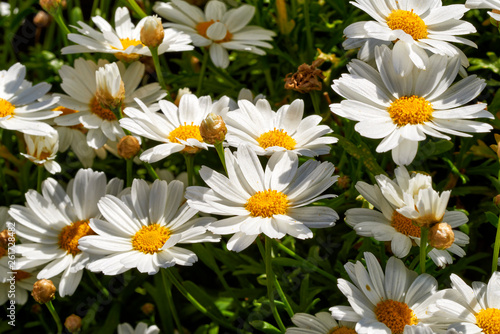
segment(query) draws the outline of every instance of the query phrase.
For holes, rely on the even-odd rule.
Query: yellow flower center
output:
[[[327,334],[356,334],[356,332],[354,329],[342,326],[343,327],[335,327],[330,330]]]
[[[418,15],[413,12],[413,8],[411,11],[402,10],[398,9],[391,12],[387,18],[387,24],[390,29],[395,30],[399,29],[412,36],[414,40],[423,39],[427,37],[427,27],[425,23]]]
[[[65,250],[74,256],[81,252],[78,248],[78,243],[79,239],[85,236],[90,235],[95,235],[96,233],[90,228],[88,220],[81,220],[64,227],[58,237],[59,241],[59,247]]]
[[[11,118],[14,114],[15,106],[6,100],[2,98],[0,98],[0,118],[2,117],[11,116],[8,118]]]
[[[59,117],[80,112],[77,110],[75,110],[61,106],[59,106],[55,108],[54,107],[53,111],[60,111],[63,113],[58,116]],[[65,126],[71,129],[75,129],[80,131],[85,134],[86,133],[89,131],[83,127],[83,124],[79,124],[71,126]]]
[[[104,120],[112,121],[117,120],[117,118],[115,114],[110,109],[104,108],[101,105],[96,97],[94,96],[91,101],[90,104],[90,108],[91,112],[99,117]],[[122,111],[124,107],[122,103]]]
[[[413,224],[413,221],[411,219],[404,216],[398,212],[394,210],[391,220],[391,226],[395,228],[396,230],[397,231],[407,236],[419,237],[420,239],[421,233],[421,229],[417,225]]]
[[[200,35],[208,39],[210,39],[207,35],[207,31],[210,26],[216,22],[213,20],[212,20],[205,22],[201,22],[196,25],[196,29]],[[220,43],[227,42],[231,41],[231,40],[233,36],[228,30],[224,38],[220,40],[214,40],[215,43]]]
[[[286,214],[288,206],[287,196],[284,194],[275,190],[268,189],[264,191],[260,191],[256,193],[251,197],[250,197],[245,205],[245,209],[248,210],[253,217],[261,217],[268,218],[274,215],[282,214]]]
[[[152,254],[157,253],[169,238],[172,232],[167,228],[161,225],[157,224],[151,224],[153,225],[143,226],[132,238],[132,245],[134,249],[146,254]]]
[[[392,334],[403,334],[405,325],[414,325],[418,324],[418,319],[410,308],[404,303],[392,300],[389,299],[378,303],[375,308],[375,314],[378,321],[384,323],[392,332]]]
[[[32,276],[31,274],[25,271],[19,270],[14,270],[15,275],[14,275],[16,283],[17,282],[26,279]]]
[[[142,56],[139,54],[135,53],[131,53],[129,54],[121,52],[114,53],[116,58],[125,62],[131,62],[136,60],[140,58]],[[146,46],[139,40],[135,40],[127,38],[123,39],[120,39],[122,46],[122,50],[126,50],[128,47],[133,46],[141,45],[144,47]],[[119,49],[112,46],[111,47],[112,49],[119,50]]]
[[[433,109],[431,103],[424,99],[424,98],[413,95],[409,97],[405,96],[393,101],[388,109],[389,114],[393,121],[393,123],[399,126],[404,126],[410,124],[414,125],[423,123],[432,120]]]
[[[173,143],[177,143],[182,144],[178,139],[185,141],[190,138],[193,138],[203,143],[203,139],[201,135],[199,125],[193,125],[193,121],[189,126],[184,121],[184,125],[181,125],[169,133],[168,140]],[[181,151],[185,153],[194,154],[201,150],[197,147],[187,146]]]
[[[293,150],[297,142],[282,129],[277,130],[275,127],[274,130],[269,131],[260,135],[257,139],[258,145],[264,149],[269,147],[278,146],[282,147],[288,150]]]
[[[500,333],[500,309],[492,308],[488,308],[486,309],[482,309],[476,316],[476,320],[478,328],[479,326],[483,330],[482,333],[489,334],[496,334]]]

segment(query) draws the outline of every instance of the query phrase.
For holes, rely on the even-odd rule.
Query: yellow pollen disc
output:
[[[112,121],[117,120],[117,118],[113,112],[109,109],[105,108],[102,107],[95,96],[91,100],[90,104],[90,108],[91,112],[99,117],[104,120]],[[124,107],[122,103],[122,105],[122,110]]]
[[[264,149],[270,147],[277,146],[282,147],[288,150],[293,150],[297,142],[282,129],[277,130],[275,127],[274,130],[269,131],[260,135],[257,139],[258,145]]]
[[[188,126],[185,121],[184,124],[171,131],[168,136],[168,140],[173,143],[177,143],[182,144],[178,139],[185,141],[190,138],[193,138],[203,143],[203,139],[201,135],[200,130],[198,125],[193,125],[193,122]],[[186,146],[181,152],[190,154],[194,154],[201,150],[197,147]]]
[[[354,329],[342,326],[343,327],[336,327],[331,329],[328,333],[329,334],[356,334],[356,332]]]
[[[406,325],[414,325],[418,324],[418,320],[414,313],[407,305],[407,304],[389,299],[389,300],[382,301],[377,304],[374,311],[378,321],[383,323],[391,330],[392,334],[402,334]]]
[[[85,236],[90,235],[95,235],[96,233],[90,228],[88,220],[83,220],[81,221],[73,222],[72,224],[64,227],[61,231],[58,237],[59,241],[58,242],[60,248],[65,250],[74,256],[81,252],[78,248],[78,243],[79,239]]]
[[[248,210],[253,217],[261,217],[268,218],[274,215],[282,214],[286,214],[288,206],[287,196],[284,194],[275,190],[270,190],[260,191],[256,193],[251,197],[250,197],[245,205],[245,209]]]
[[[8,118],[11,118],[14,114],[15,106],[6,100],[1,98],[0,99],[0,119],[1,117],[12,116]]]
[[[201,36],[206,37],[204,38],[210,39],[207,35],[207,31],[210,26],[216,22],[214,20],[210,20],[210,21],[198,23],[195,28]],[[227,31],[226,35],[223,39],[219,40],[214,40],[215,43],[219,43],[228,42],[232,40],[233,35],[228,31]]]
[[[412,36],[414,40],[423,39],[427,38],[427,27],[425,23],[418,15],[413,12],[413,10],[409,11],[403,10],[393,10],[387,18],[387,24],[390,29],[395,30],[402,30],[406,33]]]
[[[417,225],[413,224],[413,221],[411,219],[404,216],[398,212],[394,210],[391,220],[391,226],[395,228],[396,230],[397,231],[407,236],[411,236],[420,238],[421,234],[421,229]]]
[[[157,224],[151,224],[153,225],[143,226],[132,238],[132,245],[134,249],[146,254],[152,254],[157,253],[169,238],[172,232],[167,228],[161,225]]]
[[[30,273],[20,270],[14,270],[15,274],[15,282],[20,281],[24,279],[26,279],[32,276]]]
[[[479,326],[483,330],[482,333],[489,334],[496,334],[500,333],[500,309],[492,308],[488,308],[486,309],[482,309],[476,316],[476,320],[478,328]]]
[[[433,109],[431,103],[424,99],[424,98],[413,95],[409,97],[405,96],[398,99],[391,103],[390,107],[387,109],[393,121],[393,123],[399,126],[404,126],[410,124],[414,125],[423,123],[432,120]]]
[[[119,52],[114,54],[116,58],[125,62],[131,62],[136,60],[140,58],[141,56],[140,54],[134,53],[126,54],[128,53]],[[139,40],[132,40],[128,38],[124,38],[126,39],[120,39],[122,46],[122,50],[126,50],[128,47],[133,46],[141,45],[144,47],[146,46]],[[110,47],[113,49],[118,50],[118,49],[112,46]]]

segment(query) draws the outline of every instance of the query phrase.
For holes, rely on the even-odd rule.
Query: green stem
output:
[[[311,91],[309,94],[311,98],[312,102],[315,112],[317,115],[321,115],[320,102],[319,98],[315,91]]]
[[[159,84],[166,92],[166,86],[161,68],[161,67],[158,55],[158,47],[149,47],[151,53],[155,68]]]
[[[135,12],[142,18],[146,17],[147,15],[142,9],[136,2],[135,0],[128,0],[129,5],[130,5]]]
[[[194,184],[194,154],[186,154],[188,153],[184,154],[185,160],[188,176],[188,186],[193,186]]]
[[[126,183],[126,187],[131,187],[133,179],[133,158],[129,158],[131,159],[126,159],[126,178],[127,176]]]
[[[107,300],[109,298],[110,294],[109,292],[102,284],[97,278],[94,273],[90,271],[86,271],[94,285],[103,293]]]
[[[41,193],[42,184],[43,180],[44,172],[44,167],[43,165],[39,165],[37,168],[37,192]]]
[[[198,84],[197,88],[196,95],[200,96],[201,91],[204,78],[207,66],[209,53],[205,50],[203,50],[203,55],[202,66],[199,75]]]
[[[266,269],[266,276],[268,297],[272,313],[280,329],[283,333],[287,330],[283,323],[277,310],[274,301],[274,273],[272,269],[272,240],[266,234],[265,239],[265,258],[264,258]]]
[[[68,40],[67,35],[71,33],[69,29],[66,25],[62,16],[62,12],[60,7],[54,15],[53,14],[54,19],[60,28],[63,32],[65,36],[64,41],[65,45],[68,45]]]
[[[147,162],[143,162],[143,163],[147,170],[149,174],[154,180],[159,179],[159,177],[158,175],[151,165]]]
[[[421,227],[421,231],[420,250],[420,268],[421,274],[425,273],[426,269],[426,264],[427,248],[427,244],[428,228],[426,227]]]
[[[225,172],[227,176],[227,170],[225,160],[224,150],[223,146],[223,142],[216,142],[214,145],[225,171]]]
[[[498,262],[500,249],[500,217],[498,223],[497,227],[497,231],[494,246],[493,256],[492,265],[492,274],[497,271],[498,266]]]
[[[170,311],[175,322],[179,333],[183,333],[184,331],[176,310],[172,295],[171,286],[171,284],[167,277],[168,275],[167,273],[168,269],[164,268],[161,269],[161,274],[165,291],[170,310]]]
[[[57,334],[61,334],[63,329],[61,321],[52,303],[52,301],[48,301],[45,305],[46,305],[55,321],[57,326]]]
[[[285,294],[282,289],[280,284],[275,274],[274,276],[274,284],[279,295],[281,300],[283,301],[285,309],[287,312],[290,318],[293,317],[294,313],[294,312]]]

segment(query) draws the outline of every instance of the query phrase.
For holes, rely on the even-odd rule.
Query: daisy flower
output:
[[[167,268],[176,264],[190,266],[198,260],[196,254],[189,250],[176,246],[181,243],[218,242],[221,238],[207,231],[207,225],[216,219],[209,217],[192,218],[199,212],[188,206],[184,200],[184,184],[179,181],[168,182],[159,180],[150,185],[144,180],[134,179],[130,193],[119,198],[107,195],[98,202],[99,209],[106,220],[92,219],[89,226],[98,234],[94,236],[87,236],[80,239],[79,248],[100,258],[91,262],[87,267],[90,271],[100,271],[107,275],[116,275],[136,267],[140,272],[152,275],[158,272],[160,268]]]
[[[496,271],[491,277],[488,284],[481,282],[472,282],[472,288],[465,283],[461,278],[454,274],[450,276],[452,283],[452,287],[456,295],[437,301],[437,307],[458,320],[449,326],[449,330],[454,330],[464,334],[479,333],[484,333],[489,334],[500,333],[500,272]]]
[[[264,41],[271,41],[275,33],[260,27],[248,25],[255,13],[255,7],[248,5],[243,5],[237,8],[228,10],[223,2],[214,0],[207,3],[204,12],[199,8],[182,0],[173,0],[167,3],[156,2],[153,9],[156,13],[175,23],[168,23],[164,25],[189,34],[195,46],[202,47],[208,47],[211,59],[216,67],[227,68],[229,64],[228,50],[241,50],[251,52],[261,56],[266,54],[261,48],[272,48],[272,45]]]
[[[62,80],[61,88],[69,95],[60,95],[59,105],[76,111],[55,119],[56,124],[62,126],[77,126],[81,124],[88,130],[86,138],[89,146],[95,149],[101,148],[108,140],[117,141],[126,134],[119,125],[117,116],[109,109],[102,107],[97,98],[98,91],[97,76],[98,71],[108,63],[104,60],[99,60],[98,65],[92,61],[80,58],[74,61],[74,67],[64,65],[59,72]],[[145,66],[139,62],[134,62],[127,67],[119,61],[116,65],[119,71],[119,77],[113,76],[113,80],[123,80],[125,95],[121,108],[138,106],[133,98],[139,98],[152,109],[157,110],[156,102],[166,95],[158,83],[152,83],[138,88],[145,71]]]
[[[364,50],[360,54],[362,60],[369,61],[376,45],[386,44],[393,45],[394,52],[390,56],[396,73],[401,76],[409,74],[414,66],[423,70],[429,68],[429,54],[439,54],[451,57],[459,56],[463,66],[468,67],[467,57],[456,47],[449,42],[462,43],[476,48],[476,44],[467,39],[457,36],[476,32],[475,27],[470,23],[459,19],[469,10],[462,4],[443,6],[441,0],[429,1],[412,0],[402,1],[382,0],[374,2],[369,0],[356,0],[349,2],[369,14],[376,21],[365,21],[353,23],[344,30],[344,34],[347,38],[343,46],[347,49],[363,46]]]
[[[236,102],[234,99],[230,98],[229,105],[229,110],[233,111],[239,108],[237,102],[237,101],[242,100],[247,100],[251,102],[255,105],[259,99],[265,99],[266,97],[265,95],[261,94],[259,94],[254,97],[254,95],[251,90],[250,90],[246,88],[242,88],[239,93]]]
[[[291,318],[292,322],[298,327],[292,327],[287,329],[285,334],[356,334],[353,323],[349,322],[342,322],[338,323],[328,312],[321,312],[314,315],[303,313],[297,313]]]
[[[157,334],[160,332],[159,328],[155,325],[149,326],[145,323],[141,322],[139,323],[138,323],[135,329],[129,324],[127,323],[119,324],[117,328],[117,330],[118,334]]]
[[[195,186],[186,188],[187,203],[192,207],[206,213],[231,217],[214,222],[207,229],[221,235],[233,234],[227,245],[228,249],[238,252],[248,247],[261,232],[271,238],[281,239],[287,234],[299,239],[313,238],[313,234],[310,228],[323,228],[333,226],[339,215],[331,208],[324,206],[304,207],[320,199],[336,197],[332,194],[320,195],[337,181],[338,176],[333,176],[334,167],[331,163],[309,160],[299,167],[297,155],[290,152],[280,152],[273,155],[269,160],[264,171],[255,152],[249,147],[243,145],[238,148],[237,155],[233,155],[229,149],[225,149],[225,158],[228,175],[227,177],[205,166],[200,169],[200,176],[210,188]]]
[[[23,270],[13,270],[2,268],[6,270],[0,270],[0,306],[13,299],[17,305],[23,305],[27,302],[29,293],[33,288],[33,284],[38,280],[37,275],[38,271],[34,268]]]
[[[321,137],[332,132],[331,128],[325,125],[319,125],[322,119],[320,115],[313,115],[303,118],[304,110],[304,101],[299,99],[295,100],[289,105],[282,106],[277,112],[273,111],[267,100],[261,99],[254,104],[247,100],[238,100],[239,109],[228,112],[224,118],[228,131],[226,139],[230,146],[237,147],[243,144],[249,145],[258,155],[271,155],[275,152],[282,151],[292,151],[297,154],[311,157],[330,153],[329,144],[337,143],[338,139],[333,137]]]
[[[75,179],[71,180],[66,191],[52,177],[42,182],[42,195],[31,189],[26,194],[26,206],[12,205],[9,213],[17,223],[16,232],[25,242],[16,246],[16,252],[24,256],[16,262],[17,268],[23,270],[43,265],[44,267],[37,276],[38,279],[49,279],[62,273],[58,289],[61,297],[73,294],[80,283],[84,268],[89,259],[89,255],[78,249],[78,240],[83,236],[96,233],[89,227],[89,219],[100,216],[97,206],[99,199],[107,193],[117,194],[123,186],[123,181],[114,179],[107,183],[105,174],[101,172],[95,172],[90,169],[81,169],[76,174]]]
[[[26,153],[20,153],[25,157],[37,165],[43,165],[46,170],[52,174],[61,172],[61,167],[55,160],[59,147],[59,141],[58,132],[55,132],[52,136],[36,136],[24,134],[24,138],[26,143]]]
[[[495,10],[500,11],[500,0],[467,0],[465,4],[466,8],[486,8]],[[500,21],[500,13],[498,12],[495,13],[494,11],[492,12],[488,12],[491,18],[492,18],[497,21]]]
[[[148,138],[162,143],[143,152],[140,157],[141,160],[151,163],[158,161],[174,153],[179,152],[193,154],[198,152],[202,149],[208,149],[208,145],[204,143],[200,133],[199,126],[209,113],[213,113],[219,115],[226,113],[228,109],[228,97],[222,97],[219,101],[212,103],[211,97],[207,96],[198,98],[192,94],[185,94],[181,97],[178,108],[174,103],[164,100],[158,101],[162,114],[154,112],[138,99],[136,100],[137,104],[141,106],[142,111],[135,108],[127,108],[123,111],[128,117],[120,120],[120,125],[134,134]]]
[[[58,102],[58,97],[49,97],[45,95],[50,89],[51,85],[44,83],[40,83],[34,86],[29,82],[25,80],[26,70],[25,66],[17,62],[7,70],[0,71],[0,128],[22,132],[26,134],[42,136],[54,134],[55,130],[49,125],[41,121],[56,117],[60,112],[50,110],[52,106]]]
[[[444,296],[446,291],[437,291],[438,283],[435,278],[427,274],[416,275],[417,273],[406,268],[401,260],[391,257],[388,261],[384,273],[376,257],[372,253],[364,252],[367,270],[361,262],[347,263],[345,268],[353,283],[343,279],[338,279],[338,288],[347,298],[351,306],[337,306],[330,308],[333,317],[338,320],[356,322],[355,331],[361,334],[386,333],[391,334],[426,333],[441,333],[445,331],[447,318],[438,317],[433,314],[435,302]]]
[[[99,28],[100,32],[94,29],[85,23],[80,21],[78,23],[81,27],[74,27],[80,34],[68,33],[68,39],[79,45],[74,45],[65,47],[61,50],[62,54],[87,53],[92,52],[109,53],[113,54],[120,60],[127,62],[131,62],[138,59],[142,56],[151,56],[150,49],[141,43],[140,34],[142,28],[147,18],[143,18],[135,27],[131,20],[127,7],[118,7],[115,13],[115,29],[106,20],[99,16],[92,17],[92,21]],[[158,53],[185,51],[192,50],[191,40],[187,34],[170,29],[166,29],[162,43],[158,47]]]
[[[340,116],[359,122],[354,127],[364,137],[375,139],[384,138],[375,150],[380,153],[392,150],[393,159],[397,165],[407,165],[412,162],[417,152],[419,141],[425,140],[427,135],[450,140],[447,134],[471,137],[469,133],[488,132],[493,128],[489,124],[473,121],[476,118],[493,118],[492,114],[485,110],[487,104],[481,103],[463,106],[479,95],[485,86],[485,81],[472,75],[452,85],[459,68],[458,58],[449,58],[438,55],[430,56],[427,71],[416,68],[403,79],[395,72],[392,62],[391,52],[387,46],[382,46],[375,49],[377,66],[377,70],[356,59],[348,65],[349,74],[345,74],[332,85],[333,91],[347,99],[340,103],[330,105],[332,112]]]

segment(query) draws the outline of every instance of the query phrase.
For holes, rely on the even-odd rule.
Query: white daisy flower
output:
[[[355,324],[351,322],[343,322],[338,323],[328,312],[320,312],[314,315],[303,313],[297,313],[291,318],[292,322],[298,327],[292,327],[287,329],[285,334],[356,334],[354,327]]]
[[[20,153],[34,163],[38,165],[43,165],[46,170],[52,174],[61,173],[61,167],[55,160],[59,147],[59,141],[58,132],[56,132],[50,136],[36,136],[24,134],[24,138],[26,145],[26,153]]]
[[[450,276],[452,283],[452,287],[456,293],[456,295],[437,301],[437,306],[448,315],[458,320],[450,325],[449,329],[459,333],[468,334],[482,333],[489,334],[500,333],[500,272],[496,271],[491,277],[488,284],[476,281],[472,283],[472,288],[465,283],[461,278],[454,274]]]
[[[200,176],[210,188],[195,186],[186,188],[187,203],[192,207],[206,213],[232,217],[213,222],[208,229],[213,232],[221,235],[234,234],[227,244],[227,249],[239,252],[248,247],[261,232],[272,238],[281,239],[287,234],[299,239],[313,238],[313,234],[310,228],[320,228],[331,227],[338,218],[338,214],[331,208],[324,206],[303,207],[320,199],[336,197],[332,194],[320,195],[337,181],[338,176],[333,176],[334,167],[331,163],[309,160],[299,167],[297,155],[291,152],[280,152],[273,155],[269,160],[264,171],[255,152],[249,147],[243,145],[238,148],[237,155],[233,155],[229,149],[225,149],[225,159],[228,175],[227,177],[205,166],[200,169]]]
[[[29,293],[33,288],[33,284],[38,281],[37,276],[38,271],[34,268],[23,270],[11,270],[3,267],[0,273],[0,306],[13,299],[17,305],[23,305],[27,302]]]
[[[73,27],[81,34],[68,34],[68,40],[79,44],[65,47],[61,50],[62,54],[87,53],[92,52],[109,53],[113,54],[120,60],[127,62],[131,62],[138,59],[142,56],[151,56],[149,48],[141,44],[140,33],[146,19],[144,18],[134,27],[130,17],[127,7],[118,7],[115,13],[115,29],[106,20],[99,16],[92,17],[92,20],[101,32],[94,29],[85,23],[80,21],[78,23],[81,27]],[[173,29],[166,29],[164,35],[163,41],[158,47],[158,53],[185,51],[192,50],[191,40],[188,35]]]
[[[129,324],[127,323],[119,324],[117,328],[117,330],[118,334],[157,334],[160,332],[159,328],[155,325],[149,326],[145,323],[141,322],[139,323],[138,323],[135,329]]]
[[[26,134],[42,136],[54,134],[55,130],[49,125],[41,121],[56,117],[60,112],[50,110],[53,105],[57,103],[59,99],[56,97],[49,97],[45,95],[50,89],[52,85],[45,83],[40,83],[34,86],[29,82],[25,80],[26,70],[25,66],[17,62],[7,70],[0,71],[0,128],[22,132]]]
[[[108,62],[104,60],[99,60],[98,65],[91,61],[80,58],[74,61],[74,67],[64,65],[59,72],[62,80],[61,88],[69,95],[60,95],[60,105],[78,112],[58,117],[55,121],[58,126],[75,126],[81,124],[88,130],[87,137],[87,142],[89,146],[95,149],[101,148],[108,140],[117,141],[126,134],[119,125],[117,116],[110,110],[102,107],[97,99],[98,88],[96,80],[96,72]],[[152,109],[157,110],[156,102],[167,95],[158,83],[152,83],[138,88],[145,71],[145,65],[139,62],[134,62],[126,68],[122,62],[115,63],[119,70],[121,79],[124,83],[125,95],[122,105],[122,109],[128,106],[136,108],[135,98],[139,98]]]
[[[476,48],[476,44],[467,39],[457,36],[476,32],[475,27],[470,23],[459,19],[469,10],[462,4],[443,6],[440,0],[427,1],[413,0],[400,1],[384,0],[375,1],[365,0],[357,0],[349,2],[369,14],[376,21],[365,21],[353,23],[344,30],[344,34],[347,38],[343,46],[347,49],[356,48],[362,46],[363,50],[359,55],[364,62],[373,59],[373,48],[377,45],[385,44],[394,45],[391,64],[399,75],[403,76],[409,74],[414,66],[420,69],[424,70],[429,68],[429,54],[436,54],[445,55],[450,57],[459,56],[464,67],[469,65],[466,55],[450,42],[462,43]]]
[[[291,151],[297,154],[311,157],[330,153],[330,144],[336,143],[338,139],[334,137],[323,136],[332,132],[331,128],[325,125],[319,125],[322,119],[320,115],[311,115],[303,118],[304,110],[304,101],[299,99],[295,100],[289,105],[282,106],[277,112],[273,111],[267,100],[261,99],[254,104],[247,100],[238,100],[239,109],[228,112],[224,119],[228,132],[225,138],[230,146],[238,147],[243,144],[249,145],[258,155],[271,155],[275,152],[282,151]]]
[[[237,101],[241,100],[247,100],[251,102],[255,105],[259,99],[265,99],[266,97],[265,95],[261,94],[259,94],[254,97],[254,95],[251,90],[250,90],[246,88],[242,88],[239,93],[238,97],[236,102],[234,99],[230,98],[229,105],[229,110],[233,111],[239,108],[237,102]]]
[[[248,26],[255,12],[255,7],[248,5],[243,5],[237,8],[228,10],[223,2],[212,0],[205,5],[205,13],[199,8],[182,0],[173,0],[167,3],[156,2],[153,9],[156,13],[175,23],[168,23],[164,25],[189,34],[195,46],[202,47],[209,47],[210,56],[215,66],[225,68],[229,65],[228,50],[240,50],[254,53],[258,55],[266,55],[262,48],[272,48],[272,45],[264,41],[271,41],[276,32],[256,26]]]
[[[365,252],[364,256],[367,268],[360,262],[346,264],[345,268],[353,283],[347,281],[343,279],[338,279],[338,288],[347,298],[351,306],[337,306],[330,308],[333,317],[338,320],[357,322],[355,328],[356,332],[361,334],[386,333],[390,334],[413,333],[441,333],[445,331],[447,318],[441,318],[433,315],[436,300],[443,297],[447,291],[437,291],[438,283],[435,278],[427,274],[416,275],[417,273],[406,268],[402,261],[392,256],[388,261],[384,273],[376,257],[371,253]]]
[[[162,114],[154,112],[138,99],[136,100],[137,104],[141,106],[142,111],[135,108],[127,108],[123,111],[128,117],[120,120],[120,125],[134,134],[148,138],[162,143],[143,152],[140,157],[141,160],[151,163],[158,161],[176,152],[182,152],[192,154],[196,153],[202,149],[208,149],[208,145],[204,143],[200,133],[199,126],[209,113],[213,113],[219,115],[226,113],[228,109],[228,97],[222,97],[219,101],[212,103],[211,97],[207,96],[198,98],[192,94],[185,94],[181,97],[178,108],[174,103],[164,100],[158,101]]]
[[[78,250],[78,240],[83,236],[96,233],[89,227],[89,219],[100,216],[96,203],[107,193],[117,194],[123,186],[123,181],[114,179],[107,183],[105,174],[101,172],[95,172],[90,169],[82,169],[77,172],[75,179],[71,180],[66,191],[52,177],[42,182],[42,195],[33,190],[26,192],[26,206],[12,205],[9,213],[16,222],[16,233],[27,242],[16,246],[16,252],[24,256],[16,262],[17,268],[23,270],[43,265],[45,266],[36,277],[49,279],[62,273],[58,289],[61,296],[73,295],[80,282],[84,268],[89,259],[89,255]]]
[[[448,58],[438,55],[431,56],[426,70],[413,69],[407,76],[402,78],[395,72],[392,61],[391,52],[388,47],[382,46],[375,49],[377,66],[378,70],[358,60],[351,62],[348,67],[350,74],[345,74],[339,79],[334,81],[333,90],[346,99],[340,103],[330,105],[332,112],[346,118],[360,122],[355,125],[355,129],[363,136],[374,139],[384,138],[375,150],[380,153],[392,150],[392,157],[397,165],[408,165],[414,160],[418,147],[418,142],[424,140],[427,135],[450,140],[448,134],[460,136],[472,136],[467,133],[488,132],[492,129],[491,125],[471,120],[477,118],[493,118],[492,114],[485,110],[486,104],[481,103],[465,106],[464,105],[477,97],[485,86],[485,81],[472,75],[452,85],[459,68],[458,58]]]
[[[176,264],[190,266],[198,260],[196,254],[189,250],[176,246],[180,243],[218,242],[221,238],[207,231],[207,225],[216,219],[209,217],[192,218],[199,212],[188,206],[184,201],[184,185],[179,181],[169,182],[157,180],[149,186],[145,180],[135,179],[130,192],[118,198],[114,196],[106,196],[98,202],[99,209],[106,220],[92,219],[89,226],[99,235],[80,238],[79,247],[83,251],[99,256],[99,259],[91,261],[87,268],[92,271],[101,271],[107,275],[116,275],[136,267],[140,272],[152,275],[158,272],[162,268],[172,267]]]
[[[465,4],[466,8],[486,8],[495,10],[500,11],[500,0],[467,0]],[[500,21],[500,13],[498,12],[488,12],[491,18],[492,18],[497,21]]]

